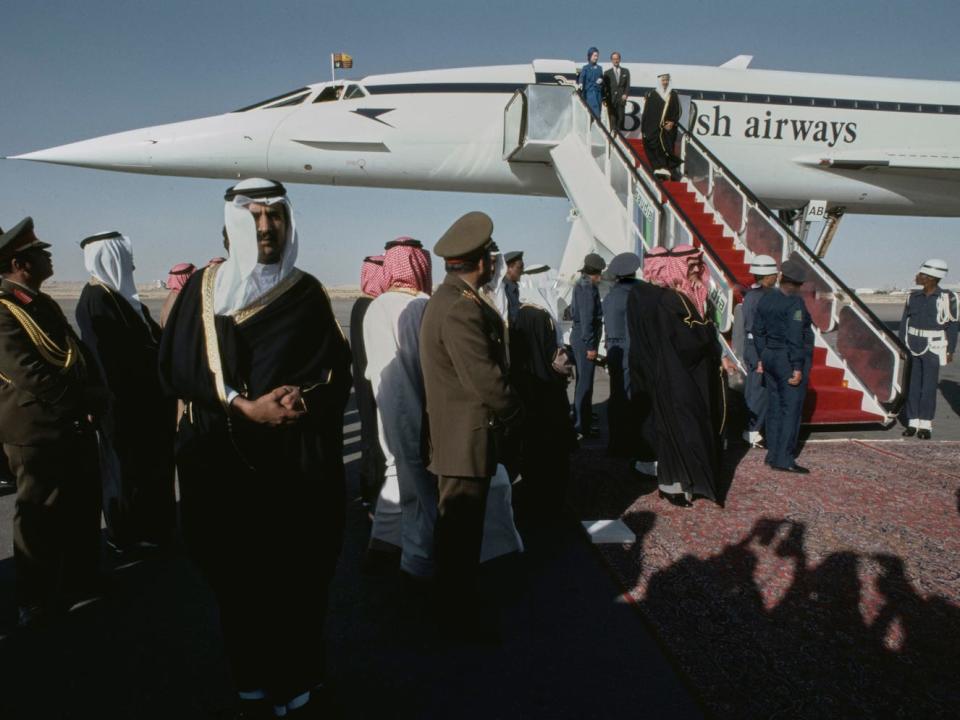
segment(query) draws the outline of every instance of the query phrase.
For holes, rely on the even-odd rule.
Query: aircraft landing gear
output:
[[[826,213],[826,221],[819,238],[814,248],[815,253],[819,258],[824,258],[837,231],[845,211],[841,206],[837,208],[828,209]]]
[[[779,210],[779,216],[781,221],[790,226],[794,232],[804,245],[809,246],[810,229],[813,221],[821,219],[825,222],[813,247],[815,254],[819,257],[824,258],[838,229],[842,218],[845,212],[845,208],[841,207],[826,209],[822,200],[799,209],[785,210]],[[810,210],[813,205],[818,205],[817,214],[822,217],[812,219]]]

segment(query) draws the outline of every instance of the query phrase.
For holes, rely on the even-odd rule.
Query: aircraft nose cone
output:
[[[204,177],[231,178],[262,175],[266,170],[267,146],[277,123],[277,117],[266,114],[235,113],[143,128],[64,145],[15,156],[10,159],[59,164],[125,172]]]
[[[136,131],[125,133],[120,133],[58,146],[10,157],[9,159],[22,160],[111,170],[146,171],[150,170],[150,149],[160,141],[147,137]]]

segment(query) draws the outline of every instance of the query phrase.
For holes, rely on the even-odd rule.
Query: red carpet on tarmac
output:
[[[959,717],[960,705],[960,442],[870,442],[854,441],[807,443],[799,462],[811,469],[809,477],[773,472],[763,464],[763,451],[730,450],[725,471],[732,479],[724,509],[700,499],[692,509],[677,508],[658,498],[655,481],[627,470],[627,462],[608,458],[601,448],[584,448],[575,462],[570,499],[582,519],[621,518],[638,535],[636,544],[595,546],[625,591],[623,599],[635,605],[710,714],[723,718]]]

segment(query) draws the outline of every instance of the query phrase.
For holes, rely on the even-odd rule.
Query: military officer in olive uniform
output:
[[[90,418],[105,406],[105,393],[91,359],[56,302],[40,291],[41,284],[54,273],[48,244],[36,239],[32,218],[28,218],[0,237],[0,423],[0,439],[16,479],[17,493],[14,515],[14,557],[21,626],[34,625],[59,610],[95,594],[100,546],[100,486],[97,439]]]
[[[504,323],[500,315],[478,292],[491,279],[494,266],[491,252],[493,223],[485,213],[471,212],[458,219],[437,242],[434,252],[445,260],[447,275],[426,306],[420,332],[420,351],[425,390],[431,452],[429,470],[438,476],[439,494],[435,538],[436,576],[445,614],[475,601],[474,583],[479,564],[486,502],[491,478],[498,464],[498,449],[503,434],[519,419],[519,399],[508,382]]]
[[[601,304],[605,330],[605,344],[608,370],[610,378],[610,396],[608,404],[609,450],[611,455],[629,457],[633,449],[632,434],[630,424],[630,398],[629,337],[627,326],[627,301],[634,286],[637,282],[636,273],[641,264],[641,259],[634,252],[620,253],[611,260],[607,273],[617,280]]]
[[[759,300],[752,326],[753,341],[759,358],[758,372],[764,376],[768,395],[766,426],[767,452],[765,462],[775,470],[804,474],[810,471],[796,463],[795,455],[804,401],[812,363],[814,341],[811,317],[799,292],[806,278],[806,271],[802,264],[792,259],[782,263],[779,289],[772,289]]]

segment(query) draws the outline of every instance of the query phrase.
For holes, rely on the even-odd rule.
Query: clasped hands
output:
[[[253,400],[238,395],[231,404],[231,410],[237,414],[254,423],[276,427],[292,424],[301,419],[307,413],[302,393],[299,387],[287,385],[283,385]]]

